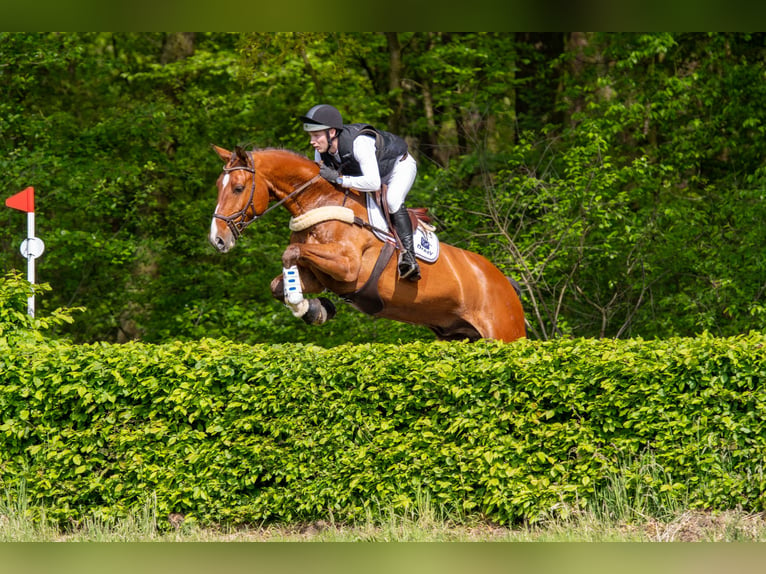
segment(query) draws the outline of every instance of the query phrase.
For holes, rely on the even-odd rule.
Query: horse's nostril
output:
[[[216,237],[215,243],[215,247],[221,252],[226,252],[228,249],[225,241],[220,237]]]
[[[226,246],[225,241],[218,235],[209,237],[209,241],[212,246],[219,251],[224,251]]]

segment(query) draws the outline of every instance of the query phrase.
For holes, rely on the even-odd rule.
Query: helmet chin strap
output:
[[[329,128],[325,131],[328,143],[328,153],[337,153],[337,146],[336,146],[336,152],[332,152],[333,142],[338,140],[339,134],[337,128]],[[335,136],[333,137],[330,136],[330,129],[335,129]]]

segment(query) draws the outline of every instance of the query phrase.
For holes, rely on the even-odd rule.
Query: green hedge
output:
[[[328,349],[307,345],[249,346],[214,340],[175,344],[75,345],[51,343],[0,348],[0,488],[12,492],[24,486],[30,508],[62,522],[87,516],[118,517],[134,512],[153,496],[160,514],[181,512],[205,524],[308,520],[329,517],[343,521],[411,507],[425,493],[438,505],[505,524],[549,515],[558,509],[593,504],[618,473],[632,490],[652,490],[695,507],[765,509],[766,369],[765,335],[755,333],[728,339],[709,337],[657,341],[565,340],[550,342],[413,343],[401,345],[350,345]]]

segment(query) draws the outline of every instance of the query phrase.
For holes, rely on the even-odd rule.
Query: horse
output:
[[[420,262],[421,278],[416,282],[399,278],[393,242],[378,238],[369,219],[365,193],[339,187],[319,176],[317,163],[293,151],[271,148],[246,150],[238,146],[232,151],[212,145],[225,166],[217,180],[217,202],[209,232],[209,241],[221,254],[230,251],[246,228],[275,208],[282,206],[291,213],[289,243],[282,256],[283,272],[272,281],[270,287],[273,297],[288,307],[293,314],[310,324],[319,325],[331,320],[337,309],[327,297],[304,298],[304,294],[331,292],[362,312],[396,321],[426,326],[441,340],[466,340],[493,339],[509,343],[526,336],[525,320],[517,285],[483,256],[441,242],[438,257],[434,262]]]

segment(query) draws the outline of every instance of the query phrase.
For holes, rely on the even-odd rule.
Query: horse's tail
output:
[[[510,277],[506,276],[506,277],[511,284],[515,291],[518,297],[521,299],[521,286],[517,281]]]
[[[522,287],[517,281],[510,277],[506,276],[506,277],[512,286],[516,293],[521,303]],[[524,323],[525,337],[528,338],[527,322],[525,317]]]

